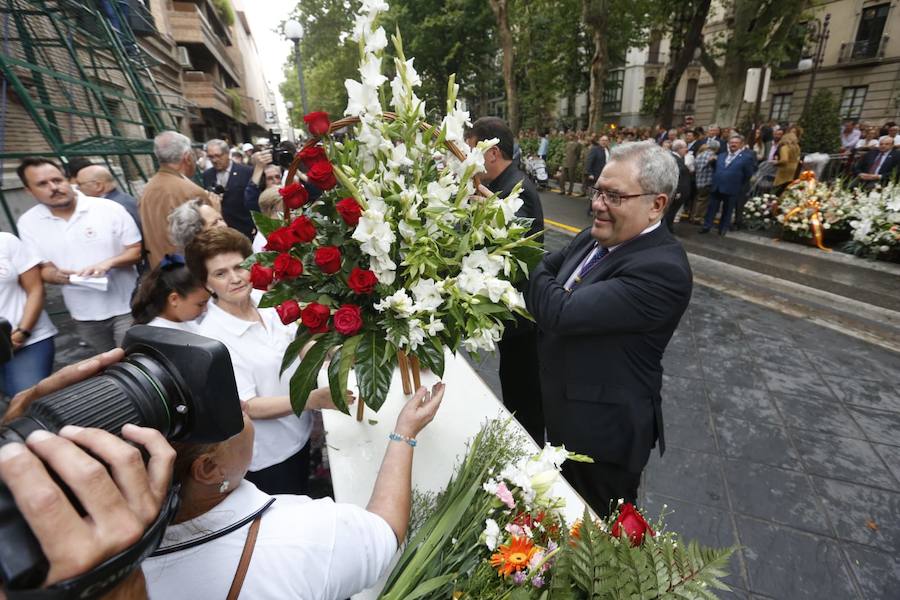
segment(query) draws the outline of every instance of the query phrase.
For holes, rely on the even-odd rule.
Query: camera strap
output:
[[[167,526],[178,510],[179,504],[179,485],[174,485],[170,489],[158,516],[138,542],[84,574],[52,585],[46,588],[21,590],[7,589],[6,593],[9,600],[83,600],[102,597],[130,575],[160,544]]]

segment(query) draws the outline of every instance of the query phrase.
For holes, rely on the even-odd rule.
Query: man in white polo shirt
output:
[[[44,282],[62,285],[65,304],[76,325],[77,334],[100,353],[119,345],[131,323],[130,302],[137,278],[135,265],[141,259],[141,236],[133,220],[122,206],[108,199],[85,196],[72,188],[61,170],[54,162],[44,158],[25,158],[16,171],[26,190],[39,203],[20,217],[17,223],[21,239],[41,261],[41,274]]]

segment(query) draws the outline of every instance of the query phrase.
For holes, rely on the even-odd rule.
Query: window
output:
[[[687,80],[686,84],[685,101],[685,110],[693,110],[693,105],[695,103],[698,85],[698,79],[692,78]]]
[[[656,34],[651,41],[648,48],[648,55],[647,64],[661,64],[662,61],[660,52],[661,42],[660,38]]]
[[[874,58],[878,52],[890,8],[889,3],[872,6],[863,9],[851,57],[856,58]]]
[[[779,122],[785,122],[789,121],[789,117],[792,97],[792,93],[786,93],[784,94],[777,94],[773,95],[771,104],[770,119]]]
[[[605,83],[603,95],[603,105],[602,107],[603,113],[613,113],[621,111],[622,95],[622,91],[624,79],[624,70],[618,69],[609,73]]]
[[[855,87],[847,87],[843,88],[840,109],[840,114],[843,119],[857,119],[860,117],[867,92],[867,86],[859,86]]]

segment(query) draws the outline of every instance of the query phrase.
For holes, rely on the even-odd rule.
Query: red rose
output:
[[[296,234],[288,227],[282,227],[270,233],[266,238],[266,242],[265,250],[272,251],[284,252],[289,251],[298,240]]]
[[[651,536],[655,535],[651,527],[631,503],[625,503],[621,507],[617,518],[612,527],[611,532],[614,537],[619,537],[623,531],[628,536],[631,541],[632,546],[637,546],[641,544],[646,531]]]
[[[307,243],[311,242],[315,239],[317,232],[315,225],[307,216],[300,216],[293,221],[289,227],[297,240],[302,243]]]
[[[303,119],[306,124],[311,135],[316,136],[322,136],[328,133],[330,128],[330,123],[327,112],[319,111],[315,112],[312,112],[304,116]]]
[[[287,253],[282,253],[274,260],[274,275],[278,280],[293,279],[299,276],[303,273],[303,265],[301,261]]]
[[[334,205],[337,211],[343,220],[348,226],[353,227],[357,226],[359,220],[362,212],[362,208],[354,198],[348,197],[339,201]]]
[[[319,145],[314,145],[314,146],[303,148],[298,154],[302,162],[306,164],[309,167],[318,162],[327,161],[327,157],[324,148]]]
[[[323,333],[328,331],[328,320],[330,316],[330,308],[316,302],[311,302],[307,307],[300,311],[301,323],[308,328],[311,333]]]
[[[286,209],[295,210],[301,208],[308,200],[308,193],[305,187],[299,183],[293,183],[285,187],[279,189],[279,193],[283,200],[284,205]]]
[[[295,300],[287,300],[275,308],[282,322],[286,325],[296,321],[301,315],[301,310],[297,301]]]
[[[347,304],[340,307],[334,314],[334,329],[341,334],[348,337],[354,335],[361,329],[363,324],[360,307],[355,305]]]
[[[323,246],[316,249],[314,257],[315,262],[322,272],[326,274],[333,274],[340,270],[341,266],[341,252],[336,246]]]
[[[313,163],[309,168],[307,174],[309,181],[324,191],[330,190],[335,187],[337,183],[331,163],[326,160]]]
[[[348,279],[348,286],[357,294],[362,295],[371,294],[378,282],[376,275],[371,271],[354,267],[352,270]]]
[[[269,285],[273,281],[274,273],[273,269],[257,263],[252,265],[250,272],[250,279],[253,288],[261,290],[267,290]]]

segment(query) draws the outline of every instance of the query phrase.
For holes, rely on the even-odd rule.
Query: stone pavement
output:
[[[739,545],[727,582],[735,589],[721,598],[826,599],[897,599],[900,591],[900,355],[809,321],[743,300],[702,285],[695,285],[691,303],[664,357],[663,409],[668,450],[662,459],[654,452],[644,474],[643,505],[652,516],[666,510],[668,525],[688,538],[713,546]],[[475,366],[499,396],[495,356]],[[546,245],[552,250],[568,242],[567,236],[551,230]]]

